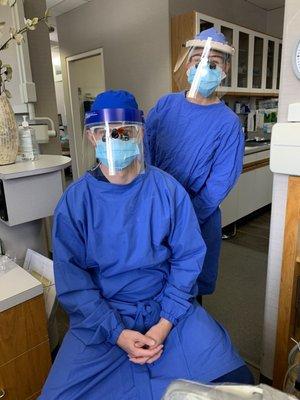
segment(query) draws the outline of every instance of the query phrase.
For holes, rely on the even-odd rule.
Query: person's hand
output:
[[[172,323],[162,317],[159,322],[148,330],[144,336],[149,337],[155,340],[155,345],[149,347],[150,350],[163,344],[169,333],[172,328]],[[138,364],[151,363],[159,359],[163,351],[162,347],[159,352],[157,352],[154,356],[150,357],[132,357],[129,359],[133,362]],[[144,345],[143,343],[138,341],[134,346],[142,348]]]
[[[160,344],[156,344],[155,338],[153,339],[133,330],[125,329],[121,333],[117,341],[117,345],[121,348],[127,353],[130,358],[130,360],[135,359],[148,359],[154,357],[161,352],[163,346]],[[143,364],[146,362],[139,362],[139,364]],[[137,342],[140,345],[136,346]]]
[[[155,340],[156,344],[163,344],[163,343],[172,329],[172,323],[169,321],[163,318],[161,318],[159,322],[148,330],[145,335],[150,337]]]

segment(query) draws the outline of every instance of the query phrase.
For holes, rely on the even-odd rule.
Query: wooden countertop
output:
[[[4,271],[0,270],[0,312],[4,311],[17,305],[33,298],[43,293],[43,288],[41,283],[25,270],[13,262],[14,261],[9,260],[6,264],[6,268]]]

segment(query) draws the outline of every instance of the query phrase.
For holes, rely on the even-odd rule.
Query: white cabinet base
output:
[[[222,227],[226,226],[234,222],[271,203],[272,201],[272,191],[273,175],[268,165],[260,166],[259,161],[269,158],[269,151],[263,151],[263,152],[251,154],[244,157],[244,166],[257,162],[257,168],[242,173],[234,189],[229,194],[221,205],[222,217]]]

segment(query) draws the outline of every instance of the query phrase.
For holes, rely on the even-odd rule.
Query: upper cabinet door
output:
[[[273,89],[273,83],[275,64],[274,60],[275,50],[275,42],[271,40],[268,40],[267,55],[267,61],[266,80],[266,89]]]
[[[214,27],[214,23],[203,19],[201,17],[200,19],[200,32],[201,32],[207,29]]]
[[[224,35],[228,43],[231,45],[233,44],[233,29],[225,26],[221,26],[221,31]],[[226,79],[229,88],[230,87],[232,86],[232,65],[231,67],[227,73],[227,81]],[[232,62],[231,64],[233,64]]]
[[[252,88],[255,89],[261,89],[262,87],[263,79],[263,61],[264,51],[263,53],[264,45],[264,39],[260,37],[256,36],[254,38],[254,48],[253,61],[252,82]]]
[[[277,65],[277,74],[276,89],[279,90],[280,80],[281,67],[282,51],[282,43],[279,43],[279,47]]]
[[[248,82],[249,60],[249,34],[239,31],[239,35],[238,58],[238,72],[237,87],[240,88],[247,88],[248,86]]]

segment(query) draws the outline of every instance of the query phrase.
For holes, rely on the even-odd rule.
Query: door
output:
[[[89,110],[96,95],[105,90],[105,80],[104,71],[103,50],[101,49],[95,50],[67,58],[67,69],[71,115],[70,133],[69,131],[73,175],[76,179],[96,162],[95,152],[91,145],[88,144],[83,132],[84,124],[84,118],[85,112]]]

